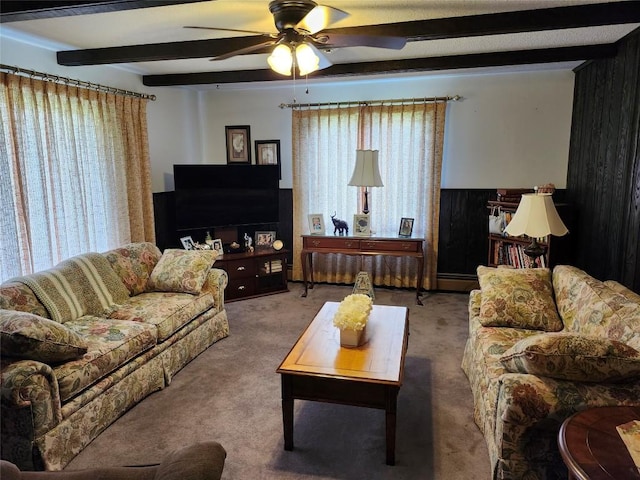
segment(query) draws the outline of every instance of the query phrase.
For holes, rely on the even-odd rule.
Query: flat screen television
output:
[[[197,165],[174,165],[174,174],[176,209],[176,230],[187,230],[270,223],[277,223],[279,219],[279,165],[239,165],[199,164]]]

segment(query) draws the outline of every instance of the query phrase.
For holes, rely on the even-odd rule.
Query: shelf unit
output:
[[[226,254],[216,260],[214,266],[225,270],[229,277],[229,282],[225,292],[225,301],[231,301],[284,292],[288,291],[287,278],[287,250],[276,251],[270,247],[269,249],[257,249],[253,252]]]
[[[531,267],[531,259],[524,252],[524,248],[531,243],[531,239],[526,236],[515,237],[489,233],[488,252],[488,266],[508,265],[517,268],[527,268]],[[548,236],[538,240],[538,243],[546,248],[545,254],[536,259],[536,267],[550,267],[552,258],[552,239]],[[512,203],[496,201],[489,201],[487,207],[490,210],[499,206],[501,211],[507,213],[507,224],[510,216],[514,214],[518,206],[518,203]]]

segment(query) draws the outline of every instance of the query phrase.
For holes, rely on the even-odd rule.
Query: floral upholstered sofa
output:
[[[12,279],[0,285],[1,393],[1,456],[24,470],[60,470],[108,426],[130,408],[151,393],[168,386],[174,374],[212,344],[228,335],[229,328],[224,303],[224,292],[228,279],[226,272],[212,267],[216,257],[216,251],[160,250],[152,243],[134,243],[103,253],[87,253],[64,261],[50,270]]]
[[[567,478],[567,473],[557,448],[557,436],[562,422],[574,413],[591,407],[623,405],[640,407],[640,296],[614,281],[601,282],[573,266],[556,266],[551,274],[550,269],[524,269],[492,268],[481,266],[477,270],[481,289],[471,292],[469,304],[470,330],[464,353],[462,367],[469,379],[474,399],[474,420],[484,435],[488,447],[493,479],[546,479]]]

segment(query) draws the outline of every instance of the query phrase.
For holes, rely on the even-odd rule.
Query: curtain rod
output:
[[[344,105],[347,106],[368,106],[374,104],[378,105],[387,104],[409,104],[423,102],[423,103],[457,101],[462,100],[462,97],[458,95],[453,96],[437,97],[427,97],[407,99],[372,100],[362,101],[331,102],[317,103],[299,103],[287,104],[283,103],[278,106],[282,109],[287,108],[297,109],[295,108],[327,107]]]
[[[0,64],[0,69],[9,73],[39,78],[46,81],[52,81],[58,83],[77,86],[88,89],[93,89],[99,91],[146,99],[153,101],[157,100],[155,95],[139,93],[85,81],[55,75],[3,64]]]

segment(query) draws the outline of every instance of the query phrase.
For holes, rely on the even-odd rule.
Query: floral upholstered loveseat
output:
[[[108,426],[130,408],[151,393],[168,386],[174,374],[213,343],[228,335],[228,322],[223,300],[228,278],[226,272],[212,267],[216,257],[215,251],[160,250],[151,243],[134,243],[103,253],[87,253],[64,261],[50,270],[12,279],[0,285],[1,393],[1,456],[24,470],[60,470]]]
[[[480,266],[477,271],[481,289],[471,292],[469,304],[470,330],[464,353],[462,367],[469,379],[474,399],[474,420],[484,435],[488,447],[493,479],[545,479],[568,478],[557,447],[557,436],[562,422],[574,413],[591,407],[622,405],[640,405],[640,296],[614,281],[601,282],[572,266],[556,266],[552,273],[547,269],[525,269],[491,268]]]

